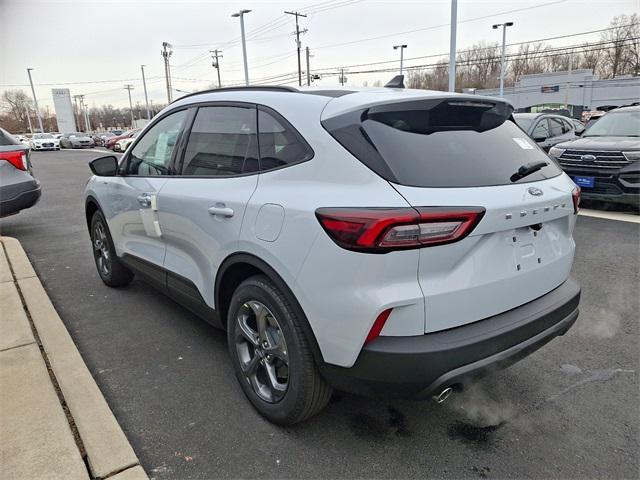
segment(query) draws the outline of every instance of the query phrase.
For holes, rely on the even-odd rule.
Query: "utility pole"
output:
[[[299,86],[303,85],[302,84],[301,65],[301,51],[300,32],[298,20],[299,17],[307,17],[307,15],[301,14],[298,12],[292,12],[286,11],[283,13],[295,16],[296,26],[296,36],[297,52],[298,70],[298,74]]]
[[[81,127],[80,126],[81,122],[80,121],[80,113],[78,105],[78,100],[80,97],[80,95],[74,95],[73,97],[75,102],[74,117],[76,124],[74,128],[79,131]]]
[[[92,130],[89,113],[89,107],[86,103],[84,107],[85,109],[85,121],[87,129],[87,133],[88,132]]]
[[[171,84],[170,67],[169,60],[172,54],[172,45],[167,42],[163,42],[162,45],[163,49],[161,53],[164,60],[165,74],[166,85],[167,93],[167,97],[168,103],[172,103],[172,91]]]
[[[501,24],[495,24],[491,27],[494,29],[497,29],[501,26],[503,30],[502,35],[502,47],[501,60],[500,83],[500,97],[502,98],[504,95],[504,81],[506,70],[506,28],[514,25],[514,22],[506,22]]]
[[[135,121],[134,116],[132,103],[131,94],[131,90],[134,89],[133,85],[129,84],[127,84],[123,87],[128,91],[129,102],[130,106],[131,120],[131,127],[134,128]]]
[[[224,56],[220,55],[221,51],[222,50],[216,49],[209,52],[213,54],[212,57],[212,66],[217,70],[218,84],[218,88],[221,88],[221,82],[220,69],[219,58],[224,58],[222,57]]]
[[[246,49],[246,45],[244,23],[244,14],[252,12],[251,10],[243,9],[238,12],[231,15],[233,17],[239,17],[240,21],[242,46],[243,53],[244,67],[245,81],[245,85],[248,86],[249,84],[248,66]]]
[[[397,45],[393,46],[394,51],[395,50],[400,49],[400,75],[402,75],[403,71],[403,50],[408,47],[407,46],[406,44],[401,44],[403,45]]]
[[[449,74],[448,91],[455,92],[456,72],[456,41],[457,19],[457,0],[451,0],[451,10],[450,31]]]
[[[38,106],[37,100],[33,83],[31,74],[31,70],[33,70],[33,68],[27,68],[28,75],[31,87],[33,97],[34,101],[34,105],[40,129],[40,131],[44,133],[42,121]]]
[[[341,68],[340,70],[339,81],[342,87],[346,82],[346,78],[344,75],[344,68]]]
[[[25,104],[25,110],[28,122],[29,132],[30,130],[31,135],[33,135],[33,129],[30,117],[30,113],[29,110],[28,105]]]
[[[311,86],[310,62],[310,50],[308,46],[306,48],[306,74],[307,86]]]
[[[75,97],[79,98],[80,102],[79,111],[79,118],[83,118],[85,125],[85,131],[89,130],[88,120],[84,104],[84,95],[78,95]],[[78,128],[80,128],[80,121],[78,124]]]
[[[151,118],[149,106],[148,96],[147,91],[145,75],[144,69],[145,65],[141,65],[142,77],[144,91],[146,108],[147,115],[147,119],[150,120]]]

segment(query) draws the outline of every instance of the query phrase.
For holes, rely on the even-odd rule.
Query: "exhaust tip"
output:
[[[451,387],[447,387],[437,394],[432,397],[433,399],[436,403],[440,404],[447,400],[452,393],[453,393],[453,389]]]

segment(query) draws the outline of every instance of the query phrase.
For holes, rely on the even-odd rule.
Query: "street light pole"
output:
[[[395,50],[400,49],[400,75],[402,75],[403,71],[403,50],[408,47],[407,46],[406,44],[401,44],[403,45],[397,45],[393,46],[394,51]]]
[[[451,0],[451,9],[450,32],[449,72],[448,91],[453,92],[455,91],[456,72],[456,41],[457,19],[457,0]]]
[[[514,25],[514,22],[506,22],[501,24],[495,24],[491,27],[494,29],[498,29],[500,26],[503,29],[502,40],[501,65],[500,78],[500,92],[499,96],[502,98],[504,94],[504,79],[506,71],[506,28]]]
[[[233,17],[240,17],[241,35],[244,64],[245,84],[247,87],[249,84],[248,65],[247,60],[246,45],[244,23],[244,14],[252,12],[251,10],[243,9],[238,12],[231,15]]]
[[[27,68],[27,70],[31,87],[34,101],[34,105],[40,129],[40,131],[44,133],[42,121],[38,106],[37,100],[33,83],[31,74],[31,70],[33,70],[33,68]]]
[[[141,65],[142,78],[144,91],[146,108],[147,115],[147,119],[150,120],[151,118],[149,104],[147,91],[145,75],[144,69],[145,65]]]

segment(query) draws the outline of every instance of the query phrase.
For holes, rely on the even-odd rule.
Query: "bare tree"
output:
[[[13,130],[27,131],[28,127],[28,113],[32,108],[32,101],[28,95],[22,90],[5,90],[0,99],[0,105],[3,111],[7,113],[8,117],[13,120],[14,123]]]
[[[601,34],[602,41],[610,42],[611,46],[603,50],[603,60],[601,64],[601,74],[606,77],[613,78],[619,75],[632,72],[633,64],[632,43],[634,37],[637,37],[638,25],[638,15],[634,14],[630,16],[624,15],[615,16],[610,23],[610,28]]]

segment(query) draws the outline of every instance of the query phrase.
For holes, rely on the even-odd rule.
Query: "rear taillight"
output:
[[[0,160],[8,161],[10,163],[16,168],[20,170],[27,171],[27,157],[25,151],[12,151],[10,152],[0,152]]]
[[[572,192],[572,196],[574,209],[574,214],[577,214],[579,210],[580,199],[581,195],[581,188],[577,185]]]
[[[479,222],[485,210],[479,207],[409,207],[405,208],[320,208],[315,212],[324,229],[339,246],[349,250],[373,253],[384,253],[395,250],[408,249],[439,245],[455,242],[467,236]]]

